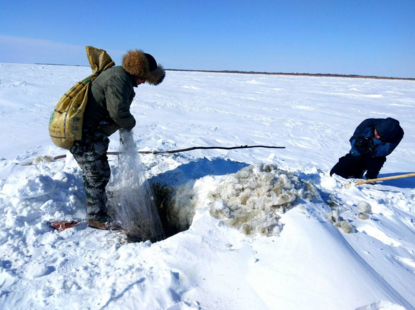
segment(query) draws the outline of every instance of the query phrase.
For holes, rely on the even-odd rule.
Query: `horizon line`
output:
[[[213,73],[222,73],[243,74],[266,75],[275,75],[298,76],[325,77],[353,78],[370,79],[396,80],[415,81],[415,78],[394,77],[380,76],[369,75],[351,74],[320,73],[311,73],[277,72],[256,71],[234,70],[212,70],[190,69],[169,69],[165,68],[166,71],[190,72]],[[48,63],[34,63],[32,64],[39,65],[65,66],[90,67],[87,65],[58,64]],[[24,64],[22,63],[14,63],[17,64]]]

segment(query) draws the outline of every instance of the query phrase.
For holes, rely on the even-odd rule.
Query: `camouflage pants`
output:
[[[89,216],[94,216],[94,215],[106,212],[106,208],[107,198],[105,190],[110,178],[110,168],[108,163],[107,152],[109,144],[109,140],[107,136],[99,132],[88,132],[83,134],[82,140],[76,141],[70,150],[81,169],[83,174],[83,181],[86,193],[87,211]]]

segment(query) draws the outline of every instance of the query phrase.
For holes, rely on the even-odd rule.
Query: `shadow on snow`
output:
[[[200,159],[181,165],[174,169],[160,174],[154,177],[149,180],[150,183],[164,183],[176,187],[184,184],[190,181],[199,179],[209,175],[216,175],[216,176],[236,173],[241,169],[249,165],[247,164],[221,158],[216,158],[211,160],[206,158],[200,158]]]
[[[406,178],[389,180],[385,181],[383,181],[379,184],[396,187],[401,188],[415,188],[415,177],[408,177]],[[397,176],[405,174],[414,173],[412,172],[401,172],[397,173],[379,174],[378,178],[388,177]]]

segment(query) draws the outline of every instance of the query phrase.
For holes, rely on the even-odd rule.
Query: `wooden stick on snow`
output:
[[[358,185],[364,184],[371,183],[379,181],[383,181],[388,180],[397,179],[411,177],[415,177],[415,173],[409,173],[411,174],[406,174],[395,176],[379,178],[366,180],[360,181],[355,183],[351,183],[345,184],[345,187],[349,187],[353,184]]]
[[[219,147],[215,146],[211,147],[195,147],[166,151],[138,151],[138,153],[143,154],[170,154],[190,151],[198,149],[220,149],[229,150],[236,149],[259,148],[283,149],[286,147],[282,146],[270,146],[256,145],[252,146],[244,145],[243,146],[227,147]],[[39,156],[41,162],[44,157],[45,161],[49,161],[47,162],[54,161],[60,159],[62,159],[66,157],[66,155],[59,155],[54,157],[46,156]],[[26,163],[22,163],[21,165],[26,166],[32,165],[37,163],[34,161]],[[118,155],[121,153],[119,152],[108,152],[107,155]]]

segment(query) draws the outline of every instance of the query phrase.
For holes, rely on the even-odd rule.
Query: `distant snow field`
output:
[[[283,149],[198,150],[170,155],[141,155],[144,172],[150,183],[164,184],[172,189],[170,216],[180,232],[162,241],[129,243],[122,232],[96,230],[83,225],[60,232],[50,229],[47,222],[52,219],[82,218],[86,216],[85,196],[80,169],[70,153],[54,146],[49,137],[47,127],[50,114],[59,99],[74,83],[91,74],[87,67],[10,64],[0,64],[0,309],[135,309],[202,310],[301,309],[390,310],[415,309],[415,178],[398,179],[372,185],[344,187],[350,180],[329,176],[328,172],[338,159],[349,151],[349,139],[357,125],[366,118],[398,118],[405,132],[402,142],[388,158],[379,177],[391,176],[414,172],[415,144],[415,81],[185,72],[168,72],[165,81],[158,86],[139,85],[131,110],[137,121],[134,138],[139,150],[156,151],[201,146],[269,145],[287,147]],[[119,136],[115,133],[111,138],[110,151],[119,151]],[[117,158],[109,155],[113,176],[120,171]],[[66,159],[42,162],[39,156],[54,156],[67,154]],[[20,165],[37,159],[37,164],[28,166]]]

